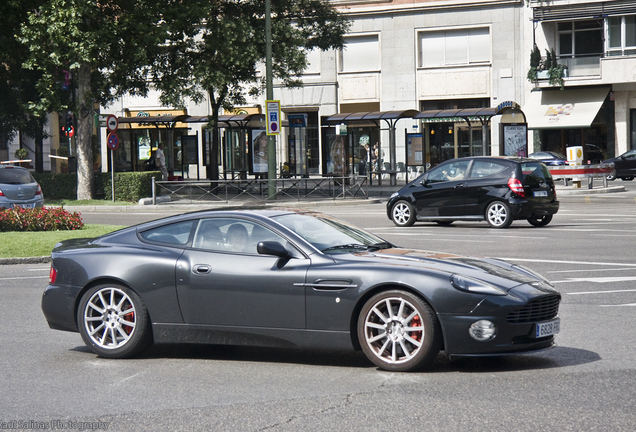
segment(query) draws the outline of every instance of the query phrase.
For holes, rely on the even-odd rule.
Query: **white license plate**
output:
[[[538,197],[546,197],[548,196],[548,192],[546,191],[535,191],[533,194],[533,196]]]
[[[535,338],[541,338],[551,336],[559,333],[560,329],[560,318],[555,319],[547,322],[536,323],[536,329]]]
[[[29,209],[34,208],[34,204],[15,204],[15,206],[20,207],[24,209]]]

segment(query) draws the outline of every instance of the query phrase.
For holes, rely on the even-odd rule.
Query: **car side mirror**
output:
[[[285,247],[285,246],[278,242],[274,241],[262,241],[257,244],[257,252],[260,254],[277,256],[283,258],[291,258],[290,254]]]
[[[424,187],[429,187],[430,185],[429,186],[428,176],[424,176],[424,177],[420,182],[420,184]]]

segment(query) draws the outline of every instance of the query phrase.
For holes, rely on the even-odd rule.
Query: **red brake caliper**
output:
[[[124,319],[129,322],[134,322],[134,311],[133,311],[129,313],[125,315],[124,314]],[[125,325],[124,324],[124,329],[129,336],[132,331],[133,329],[133,327]]]
[[[414,327],[421,327],[422,324],[421,319],[418,314],[412,319],[411,326]],[[420,342],[422,338],[422,330],[412,331],[411,336],[416,341]]]

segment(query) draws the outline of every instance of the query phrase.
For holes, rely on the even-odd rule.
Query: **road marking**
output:
[[[609,277],[587,278],[570,278],[565,280],[559,281],[551,281],[551,283],[561,283],[582,282],[605,283],[621,282],[630,281],[636,281],[636,276],[632,276],[630,277]]]
[[[41,276],[20,277],[0,277],[0,280],[14,280],[33,279],[44,279],[50,277],[47,275],[43,275]]]
[[[596,294],[617,293],[632,292],[636,292],[636,289],[626,289],[624,290],[618,290],[598,291],[577,292],[569,293],[565,293],[568,295],[583,295]]]
[[[563,264],[591,265],[610,266],[620,266],[625,267],[634,266],[636,267],[633,263],[618,263],[598,262],[576,261],[559,260],[537,259],[511,258],[497,258],[506,261],[531,262]]]
[[[613,305],[600,305],[600,307],[636,307],[636,303],[631,303],[633,304],[629,304]]]

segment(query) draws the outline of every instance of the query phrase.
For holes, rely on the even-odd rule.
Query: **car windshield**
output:
[[[7,184],[25,184],[34,183],[35,181],[27,170],[21,169],[17,169],[5,168],[0,170],[0,183]]]
[[[340,220],[324,215],[316,215],[298,214],[294,213],[274,217],[273,219],[294,232],[318,249],[324,252],[331,253],[345,252],[351,250],[371,250],[390,247],[393,246],[380,238],[368,232]]]

